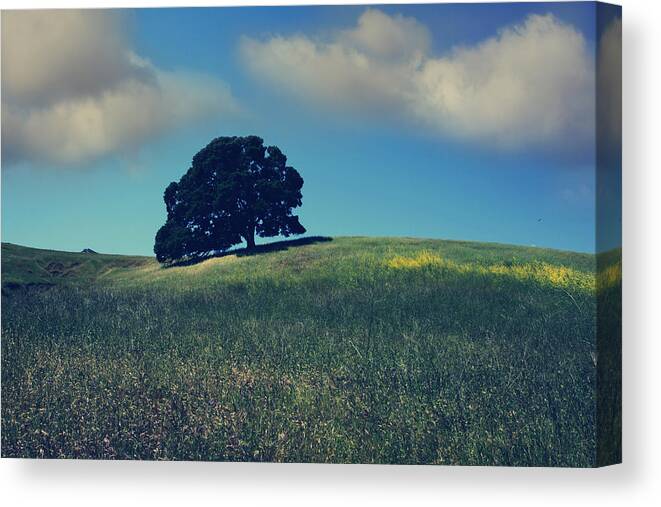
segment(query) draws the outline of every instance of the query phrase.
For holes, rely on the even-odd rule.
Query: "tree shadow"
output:
[[[186,259],[162,265],[164,268],[188,266],[197,264],[206,260],[213,258],[223,257],[231,255],[235,255],[239,257],[257,255],[279,251],[283,251],[287,250],[291,247],[297,247],[319,243],[332,241],[332,237],[324,236],[311,236],[307,237],[289,240],[284,240],[255,246],[250,250],[244,247],[210,254]]]

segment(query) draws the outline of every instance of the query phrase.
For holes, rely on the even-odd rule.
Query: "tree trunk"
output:
[[[246,241],[247,245],[247,250],[251,250],[255,248],[255,240],[254,236],[255,230],[254,226],[248,228],[244,237]]]

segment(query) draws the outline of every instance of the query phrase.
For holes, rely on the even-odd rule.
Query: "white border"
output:
[[[661,500],[660,395],[661,330],[659,325],[661,246],[659,239],[661,152],[660,131],[658,127],[660,76],[661,2],[624,0],[624,313],[624,465],[597,470],[473,468],[344,465],[297,465],[247,464],[0,460],[0,500],[6,505],[157,505],[161,506],[214,504],[253,505],[319,505],[358,504],[393,505],[442,504],[454,506],[486,505],[490,507],[590,505],[610,506],[651,505]],[[0,8],[91,7],[214,5],[332,4],[358,2],[316,1],[206,1],[160,0],[83,2],[77,1],[0,1]]]

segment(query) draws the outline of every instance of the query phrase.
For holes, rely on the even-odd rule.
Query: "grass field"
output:
[[[2,457],[91,458],[496,465],[594,466],[597,452],[596,415],[596,261],[594,255],[492,244],[396,238],[338,238],[299,245],[287,245],[254,255],[229,255],[186,266],[162,268],[151,258],[55,252],[2,244]],[[618,286],[622,278],[606,273],[600,286]]]

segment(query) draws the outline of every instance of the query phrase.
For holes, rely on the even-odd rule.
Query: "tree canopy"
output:
[[[220,137],[213,140],[193,157],[192,165],[179,181],[170,183],[165,190],[164,197],[167,213],[167,221],[156,234],[154,251],[160,263],[204,254],[210,251],[223,251],[245,240],[248,249],[255,248],[255,235],[262,237],[285,236],[304,233],[306,229],[301,225],[298,216],[292,214],[292,209],[301,205],[303,180],[297,170],[287,164],[287,158],[276,145],[265,147],[262,139],[256,136],[242,137]]]

